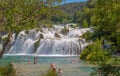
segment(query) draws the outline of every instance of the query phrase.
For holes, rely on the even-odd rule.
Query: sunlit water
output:
[[[41,55],[43,56],[37,56],[38,61],[37,64],[41,64],[42,66],[41,65],[40,69],[45,69],[44,65],[45,66],[49,67],[49,66],[50,63],[54,63],[56,65],[57,69],[62,68],[64,73],[63,72],[63,76],[89,76],[89,74],[95,69],[91,66],[93,65],[88,64],[88,63],[83,61],[79,59],[79,56],[62,56],[58,55],[54,56],[47,56]],[[0,64],[3,65],[7,64],[8,62],[12,62],[22,64],[28,63],[28,61],[32,63],[33,63],[34,59],[35,56],[33,55],[4,55],[2,59],[0,59]]]

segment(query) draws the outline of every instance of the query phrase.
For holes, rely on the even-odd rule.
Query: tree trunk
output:
[[[9,31],[7,40],[3,46],[2,51],[0,53],[0,57],[1,59],[4,53],[5,49],[9,43],[10,41],[10,37],[12,36],[12,32],[10,32]]]

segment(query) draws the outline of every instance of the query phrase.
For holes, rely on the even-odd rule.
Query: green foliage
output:
[[[84,28],[88,28],[88,22],[87,24],[86,20],[83,21],[83,26]]]
[[[52,23],[53,25],[52,21],[48,20],[49,19],[46,19],[39,21],[39,24],[43,27],[48,28],[52,28],[53,27]]]
[[[108,51],[104,50],[102,46],[102,40],[96,40],[98,41],[94,42],[86,47],[82,52],[80,55],[80,59],[82,59],[90,61],[99,63],[100,62],[104,62],[108,59],[110,58],[110,53],[109,55]]]
[[[81,54],[80,52],[80,59],[82,59],[86,60],[86,56],[90,54],[90,53],[93,51],[88,49],[90,49],[92,45],[88,45],[82,52]]]
[[[68,30],[65,26],[61,31],[63,34],[67,34],[69,32],[69,28]]]
[[[91,40],[95,41],[98,38],[99,39],[103,38],[108,41],[112,43],[111,45],[112,49],[111,50],[113,51],[120,52],[120,13],[119,15],[120,11],[119,12],[120,8],[120,2],[117,0],[89,0],[86,4],[86,5],[82,10],[75,13],[73,17],[74,17],[75,22],[76,22],[80,25],[86,27],[88,24],[88,28],[90,26],[94,27],[94,33],[90,34],[91,33],[86,33],[86,36],[84,33],[83,37],[89,40],[93,39]]]
[[[120,23],[119,25],[120,21],[119,22],[120,18],[120,14],[117,13],[120,13],[120,2],[116,0],[97,0],[94,12],[94,20],[95,20],[93,24],[93,25],[97,26],[95,28],[95,30],[96,28],[95,33],[97,33],[96,38],[100,38],[103,37],[107,40],[108,40],[114,44],[111,45],[116,47],[118,48],[113,50],[119,50],[119,45],[120,33],[119,29],[120,31],[120,25],[119,27]]]
[[[59,3],[63,0],[0,0],[0,30],[5,31],[8,33],[19,32],[22,30],[29,30],[33,28],[35,28],[41,26],[42,26],[41,24],[43,21],[43,26],[48,27],[52,27],[52,24],[48,24],[51,23],[50,18],[51,20],[52,13],[56,11],[52,11],[54,7],[55,8],[58,4],[59,6]],[[10,40],[10,36],[9,35],[8,40],[5,44],[4,46],[3,44],[3,49],[1,53],[0,52],[0,56],[2,56],[4,52],[4,51],[8,44]]]
[[[46,76],[58,76],[56,71],[48,70],[47,74],[43,75]]]
[[[50,0],[52,1],[47,0],[43,1],[45,0],[11,0],[13,1],[5,0],[0,0],[0,14],[1,24],[0,24],[2,28],[3,29],[9,32],[10,31],[16,31],[18,32],[22,30],[28,30],[32,28],[34,28],[41,25],[38,24],[40,24],[39,21],[41,21],[45,19],[48,19],[49,20],[48,23],[50,20],[50,19],[53,14],[53,12],[56,13],[56,11],[53,11],[53,8],[56,6],[53,4],[57,4],[63,0]]]
[[[69,22],[67,18],[68,14],[67,16],[67,13],[66,13],[61,10],[51,10],[53,11],[51,15],[51,19],[50,19],[53,23],[57,24],[55,23],[60,24],[64,23],[62,24],[67,23]]]
[[[97,41],[93,43],[88,45],[82,52],[80,56],[81,59],[85,58],[86,59],[87,55],[88,55],[94,51],[96,51],[96,52],[100,50],[101,52],[102,48],[101,41],[97,40]],[[82,57],[85,56],[86,56],[86,57]]]
[[[13,69],[13,65],[9,63],[7,66],[0,66],[0,76],[16,76],[16,72],[14,68]]]
[[[4,37],[3,39],[2,37],[2,41],[5,43],[7,41],[8,37]]]
[[[60,6],[59,5],[57,9],[61,10],[68,14],[70,16],[72,16],[75,12],[79,11],[84,7],[86,2],[74,2],[76,3],[72,3],[64,4]]]
[[[89,31],[88,31],[81,36],[79,37],[82,38],[86,39],[86,41],[90,41],[91,40],[95,41],[93,35],[93,33]]]
[[[94,13],[95,4],[95,0],[90,0],[86,2],[86,5],[81,9],[83,10],[78,11],[77,10],[75,14],[74,12],[73,18],[73,22],[76,22],[80,27],[84,27],[84,26],[85,24],[85,27],[87,22],[87,27],[89,27],[94,24],[92,23],[91,18],[93,17]]]
[[[107,60],[106,64],[116,65],[120,65],[120,57],[114,57],[110,58],[109,60]]]
[[[104,51],[100,50],[102,51],[95,51],[91,52],[88,56],[87,54],[86,60],[97,62],[97,63],[104,62],[108,59],[110,58],[110,56],[108,52]]]
[[[95,75],[100,76],[119,76],[120,74],[120,66],[118,66],[107,64],[104,64],[100,65],[100,67],[95,71],[94,72],[94,73],[89,76],[97,76]]]

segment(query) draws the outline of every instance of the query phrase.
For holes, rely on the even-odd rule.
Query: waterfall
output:
[[[26,54],[43,55],[79,55],[79,54],[83,49],[84,47],[88,45],[89,44],[85,41],[86,40],[79,37],[82,36],[85,32],[90,31],[90,28],[72,28],[68,27],[69,31],[65,34],[62,33],[62,29],[64,29],[64,26],[53,25],[55,26],[52,28],[42,28],[42,32],[40,31],[35,30],[37,29],[33,29],[28,31],[24,30],[22,31],[17,35],[14,34],[11,40],[11,45],[9,49],[8,48],[6,54]],[[2,39],[1,41],[0,48],[2,48],[2,45],[4,41]],[[16,35],[16,39],[15,37]]]

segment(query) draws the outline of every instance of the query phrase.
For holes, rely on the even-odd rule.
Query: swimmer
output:
[[[50,69],[52,69],[52,71],[56,71],[56,68],[55,64],[51,63],[50,64]]]
[[[62,76],[63,72],[64,71],[60,68],[58,71],[58,75],[61,76]]]

